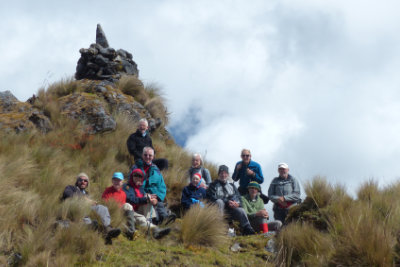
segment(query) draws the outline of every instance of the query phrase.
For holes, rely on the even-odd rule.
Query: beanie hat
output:
[[[251,183],[250,181],[247,187],[248,188],[252,188],[250,187],[258,189],[258,191],[261,191],[261,187],[260,186],[257,182],[253,181],[251,181]]]
[[[219,166],[218,174],[219,174],[223,171],[227,172],[229,175],[229,170],[227,166],[226,165],[223,165]]]
[[[120,172],[116,172],[114,173],[112,178],[115,178],[120,180],[124,180],[124,175]]]
[[[194,177],[198,177],[201,181],[202,177],[200,173],[195,173],[194,175],[193,173],[192,180]]]

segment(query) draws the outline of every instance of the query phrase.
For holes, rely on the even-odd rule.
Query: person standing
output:
[[[268,192],[269,199],[274,203],[273,209],[274,213],[274,218],[284,223],[286,217],[288,213],[291,206],[295,205],[301,201],[300,196],[300,187],[298,181],[294,177],[289,174],[289,168],[288,164],[284,163],[280,163],[278,166],[278,170],[279,176],[274,178],[271,182]]]
[[[256,162],[251,160],[251,153],[249,149],[243,149],[241,152],[241,156],[242,160],[236,163],[235,169],[232,178],[235,181],[239,181],[239,187],[238,189],[241,195],[247,194],[247,187],[250,181],[254,181],[261,185],[265,181],[262,173],[261,166]]]
[[[127,147],[129,152],[134,158],[135,164],[137,160],[142,159],[142,155],[144,147],[151,147],[154,151],[154,149],[148,128],[148,121],[144,118],[139,120],[139,123],[137,131],[129,136],[127,140]],[[161,170],[168,169],[168,160],[163,158],[155,159],[154,158],[153,163]]]

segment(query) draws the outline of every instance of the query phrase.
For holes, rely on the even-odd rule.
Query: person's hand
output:
[[[191,198],[192,203],[195,203],[193,204],[198,203],[200,202],[200,201],[194,198]]]
[[[199,200],[199,204],[201,208],[204,208],[204,203],[200,201]]]
[[[153,206],[157,205],[158,201],[157,196],[155,195],[151,195],[150,198],[150,202]]]
[[[230,206],[228,207],[234,208],[238,208],[239,207],[239,203],[235,201],[229,200],[228,205]]]
[[[242,163],[238,164],[236,167],[236,171],[239,171],[241,169],[242,165]]]
[[[284,197],[282,196],[281,195],[278,199],[278,200],[280,203],[284,203],[285,201]]]
[[[256,175],[255,174],[255,172],[248,168],[247,167],[246,173],[247,171],[247,175],[252,176]]]
[[[258,217],[267,218],[269,218],[268,212],[264,209],[259,211],[256,213],[257,218]]]

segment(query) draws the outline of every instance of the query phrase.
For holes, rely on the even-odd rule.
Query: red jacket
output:
[[[106,200],[113,199],[122,206],[122,205],[126,203],[126,194],[121,188],[118,192],[113,186],[109,186],[111,187],[106,188],[102,195],[102,198]]]

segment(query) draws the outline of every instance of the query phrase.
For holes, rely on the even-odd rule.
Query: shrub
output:
[[[185,245],[199,246],[218,247],[224,245],[228,241],[227,230],[227,225],[223,217],[218,209],[215,205],[206,205],[203,209],[198,205],[193,205],[185,215],[182,220],[181,233],[181,239]]]
[[[148,98],[148,96],[145,90],[143,83],[135,76],[127,75],[123,75],[120,79],[117,85],[119,89],[120,90],[125,94],[129,95],[135,98],[135,100],[144,105]]]

